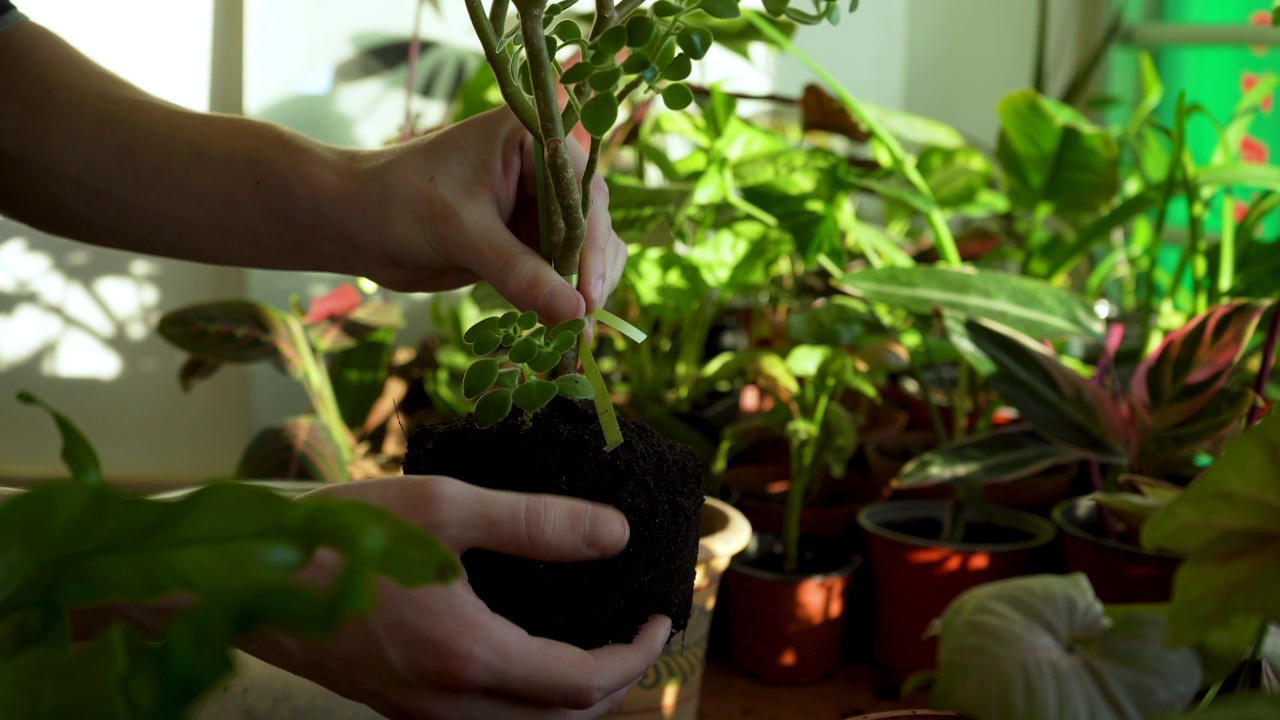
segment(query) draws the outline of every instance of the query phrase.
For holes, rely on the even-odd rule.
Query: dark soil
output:
[[[631,533],[628,547],[615,558],[584,563],[543,563],[482,550],[467,551],[462,558],[469,583],[490,608],[536,636],[552,638],[586,649],[630,641],[650,616],[663,613],[673,620],[673,633],[686,627],[690,614],[698,547],[703,488],[699,461],[692,451],[654,432],[644,424],[620,418],[625,443],[606,454],[602,434],[592,405],[557,398],[525,428],[521,410],[495,426],[481,430],[470,417],[420,427],[411,437],[404,467],[405,474],[441,474],[487,488],[573,496],[618,507],[628,519]]]
[[[1033,535],[1025,531],[992,523],[980,522],[966,524],[961,542],[975,544],[1014,544],[1033,539]],[[908,520],[886,523],[882,526],[889,530],[923,539],[936,540],[942,536],[942,521],[932,518],[919,518]]]

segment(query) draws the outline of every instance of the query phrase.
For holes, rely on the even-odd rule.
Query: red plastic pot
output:
[[[857,513],[868,503],[883,499],[883,488],[868,477],[851,473],[842,478],[825,477],[815,502],[803,508],[800,521],[801,533],[807,536],[828,537],[847,535],[857,529]],[[723,483],[737,492],[736,506],[750,521],[754,530],[765,533],[782,534],[785,520],[785,498],[790,486],[788,465],[775,463],[767,464],[738,465],[725,470]]]
[[[900,680],[914,672],[935,667],[936,640],[924,637],[930,626],[951,600],[967,589],[983,583],[1019,576],[1031,571],[1037,551],[1052,541],[1057,531],[1048,521],[1018,510],[991,507],[992,520],[997,529],[1011,538],[1007,541],[950,543],[909,534],[902,527],[916,522],[941,526],[947,504],[931,500],[893,500],[868,506],[859,514],[859,523],[867,534],[867,550],[873,582],[873,650],[875,662]],[[966,521],[974,524],[980,519],[971,512]]]
[[[729,594],[730,665],[734,670],[770,684],[800,685],[818,682],[829,676],[840,664],[847,586],[858,562],[850,562],[829,572],[809,573],[784,573],[753,567],[748,554],[734,561],[724,577]]]
[[[1167,602],[1171,597],[1173,578],[1182,558],[1170,554],[1147,551],[1131,544],[1105,537],[1098,514],[1098,505],[1093,499],[1081,497],[1068,499],[1056,505],[1051,512],[1052,519],[1061,530],[1064,565],[1067,572],[1083,572],[1090,580],[1099,599],[1110,604]]]

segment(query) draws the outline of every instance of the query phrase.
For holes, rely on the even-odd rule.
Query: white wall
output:
[[[15,480],[62,476],[54,425],[36,410],[15,403],[13,394],[22,389],[34,392],[72,417],[98,447],[108,477],[126,482],[171,483],[224,475],[231,470],[248,432],[246,376],[242,370],[228,372],[191,396],[182,396],[175,379],[183,356],[149,332],[161,312],[188,303],[242,294],[244,273],[93,248],[50,236],[0,218],[0,480]],[[186,107],[205,109],[209,92],[211,0],[114,0],[23,0],[20,7],[28,16],[65,37],[94,60],[153,93]]]

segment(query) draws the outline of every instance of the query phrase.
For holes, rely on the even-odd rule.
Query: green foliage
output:
[[[1080,453],[1049,440],[1033,429],[1021,428],[985,434],[923,454],[907,463],[895,484],[903,488],[924,487],[949,484],[962,485],[985,485],[1023,478],[1046,469],[1082,459]]]
[[[101,466],[95,450],[85,436],[71,420],[32,394],[24,391],[17,394],[17,401],[44,409],[54,421],[62,442],[61,457],[75,482],[82,485],[96,485],[102,482]]]

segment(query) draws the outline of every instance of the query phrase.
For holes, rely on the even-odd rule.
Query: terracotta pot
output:
[[[860,561],[855,559],[827,571],[786,573],[752,566],[750,557],[744,556],[734,561],[725,578],[731,598],[729,604],[730,664],[733,669],[765,683],[795,685],[815,683],[829,676],[840,665],[847,589],[850,578]]]
[[[894,710],[848,718],[845,720],[964,720],[968,717],[956,713],[931,710]]]
[[[1036,551],[1051,542],[1057,532],[1050,522],[1022,511],[991,507],[992,523],[1010,540],[950,543],[909,534],[901,526],[915,522],[940,528],[946,509],[946,502],[926,500],[894,500],[865,507],[858,519],[867,536],[867,549],[874,590],[874,660],[900,680],[915,671],[934,668],[937,640],[924,637],[931,623],[958,594],[976,585],[1026,574],[1033,565]],[[966,522],[978,523],[979,517],[970,509]]]
[[[1065,570],[1069,572],[1083,572],[1088,576],[1098,597],[1106,604],[1135,603],[1159,603],[1169,601],[1175,572],[1182,559],[1174,555],[1147,551],[1130,543],[1106,538],[1098,516],[1098,505],[1093,499],[1081,497],[1065,500],[1054,506],[1050,515],[1062,532],[1062,546]]]
[[[849,534],[857,529],[857,512],[868,503],[884,498],[883,487],[866,476],[851,473],[842,478],[825,477],[813,503],[803,508],[800,523],[801,533],[807,536],[833,537]],[[724,472],[723,483],[737,492],[736,505],[750,521],[753,529],[760,532],[782,534],[785,520],[785,499],[790,486],[788,465],[776,463],[733,466]]]
[[[752,535],[750,523],[739,511],[719,500],[708,498],[703,506],[701,535],[692,613],[688,628],[668,643],[660,657],[616,708],[603,717],[649,720],[696,720],[711,624],[721,579],[732,558],[746,547]]]

